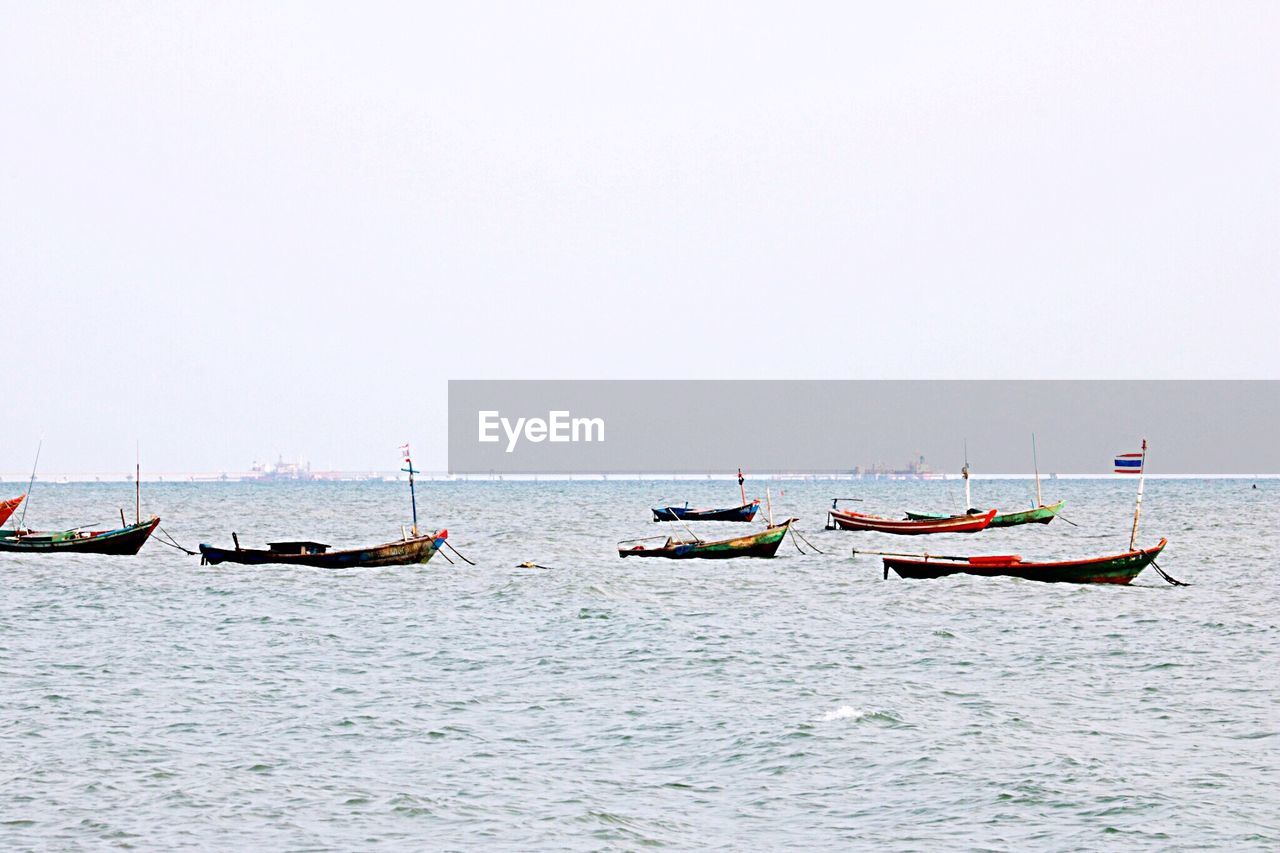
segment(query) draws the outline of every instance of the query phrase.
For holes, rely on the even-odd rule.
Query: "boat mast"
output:
[[[1033,462],[1035,470],[1036,502],[1037,507],[1044,506],[1042,499],[1040,479],[1038,469],[1038,458],[1036,450],[1036,444],[1035,433],[1032,434],[1033,452]]]
[[[739,466],[737,479],[740,487],[740,491],[743,505],[747,504],[745,498],[744,479],[742,470]]]
[[[414,469],[411,460],[409,445],[407,444],[401,448],[404,452],[405,462],[407,467],[400,469],[409,474],[409,482],[411,493],[411,499],[413,523],[412,531],[414,538],[419,537],[416,507],[416,494],[414,482],[414,474],[419,472]]]
[[[967,439],[965,445],[965,460],[962,469],[962,477],[964,481],[965,491],[965,503],[964,512],[968,512],[972,508],[970,480],[970,472],[967,454]]]
[[[1135,548],[1144,490],[1145,470],[1145,458],[1147,450],[1147,442],[1145,437],[1142,442],[1142,453],[1139,471],[1139,479],[1135,510],[1129,546],[1129,550],[1133,551]]]
[[[25,515],[29,502],[29,496],[32,490],[38,466],[38,462],[42,447],[42,438],[39,440],[28,488],[24,496],[21,516],[15,524],[15,530],[21,530],[25,519]]]
[[[140,525],[140,444],[136,448],[135,483],[135,523]]]

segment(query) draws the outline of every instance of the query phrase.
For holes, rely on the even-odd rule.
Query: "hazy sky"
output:
[[[5,378],[0,414],[0,473],[26,470],[39,435],[45,435],[43,471],[119,471],[131,466],[136,439],[151,470],[234,470],[281,451],[320,466],[394,468],[397,444],[414,441],[421,465],[444,468],[447,378],[1040,378],[1280,377],[1275,292],[1280,268],[1280,3],[607,4],[9,3],[0,4],[0,270]]]

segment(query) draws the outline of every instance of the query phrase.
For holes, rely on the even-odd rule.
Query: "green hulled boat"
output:
[[[1033,523],[1048,524],[1059,514],[1064,505],[1064,500],[1050,505],[1043,504],[1041,494],[1040,479],[1038,467],[1038,457],[1035,451],[1035,438],[1033,434],[1032,438],[1035,473],[1036,506],[1027,510],[1004,512],[998,511],[987,527],[992,528],[1008,527]],[[982,510],[974,509],[971,501],[970,476],[966,445],[966,459],[961,471],[961,475],[964,482],[966,512],[959,515],[971,515],[982,514]],[[936,520],[959,517],[955,514],[937,513],[908,513],[904,514],[908,520]]]
[[[771,526],[758,533],[730,539],[714,541],[680,541],[667,536],[662,546],[649,548],[639,543],[647,540],[628,540],[618,544],[619,556],[658,557],[672,559],[726,559],[740,557],[755,557],[770,558],[774,556],[795,518],[791,518],[778,525]],[[638,543],[628,548],[622,547],[632,542]]]
[[[1161,539],[1153,548],[1104,557],[1061,561],[1025,561],[1017,555],[961,557],[945,556],[882,554],[885,579],[891,569],[904,579],[934,579],[956,574],[967,574],[991,577],[1004,576],[1044,582],[1128,584],[1157,558],[1167,543],[1167,539]]]
[[[993,528],[1014,526],[1032,523],[1048,524],[1055,518],[1064,506],[1065,501],[1060,501],[1054,504],[1046,506],[1040,506],[1027,510],[1007,512],[998,512],[987,527]],[[947,514],[925,513],[913,513],[907,512],[906,517],[911,520],[931,520],[955,517]],[[971,510],[969,514],[977,514],[977,510]]]

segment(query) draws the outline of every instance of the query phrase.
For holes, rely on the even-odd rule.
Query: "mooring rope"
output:
[[[157,525],[157,529],[168,541],[157,536],[154,540],[160,543],[184,552],[190,556],[199,556],[198,552],[190,550],[178,544],[174,538],[163,528]]]
[[[800,546],[796,538],[795,532],[793,528],[788,528],[788,531],[791,535],[791,539],[798,551],[802,555],[807,555]]]
[[[794,535],[797,535],[807,545],[815,551],[820,554],[826,554],[811,543],[807,538],[800,534],[792,528]]]
[[[463,555],[446,540],[443,544],[446,546],[468,565],[475,566],[476,564]]]
[[[1180,581],[1172,577],[1162,570],[1154,560],[1152,560],[1151,564],[1165,581],[1174,586],[1189,586],[1192,584]]]

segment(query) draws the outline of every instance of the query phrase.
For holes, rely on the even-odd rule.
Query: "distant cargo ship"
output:
[[[915,462],[908,463],[907,468],[893,469],[880,464],[865,468],[859,466],[853,469],[853,476],[857,479],[887,480],[910,479],[945,479],[944,475],[932,471],[926,463],[924,455],[920,455]]]
[[[244,481],[256,483],[301,482],[356,482],[381,481],[385,479],[383,474],[376,472],[320,471],[312,471],[310,462],[286,462],[281,455],[274,465],[265,465],[255,461]]]

